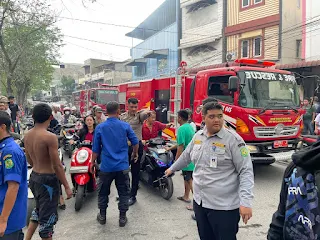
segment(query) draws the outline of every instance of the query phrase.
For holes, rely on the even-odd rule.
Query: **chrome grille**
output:
[[[281,132],[279,133],[276,132],[276,128],[277,126],[273,127],[255,127],[253,128],[255,136],[258,138],[262,138],[279,137],[286,137],[295,136],[297,133],[299,129],[299,126],[283,126],[283,130],[279,131]]]

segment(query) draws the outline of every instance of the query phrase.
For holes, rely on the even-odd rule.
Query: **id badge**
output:
[[[215,168],[217,168],[217,161],[218,159],[216,155],[213,155],[211,158],[210,163],[210,167]]]

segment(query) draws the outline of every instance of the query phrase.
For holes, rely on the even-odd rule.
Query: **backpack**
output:
[[[287,185],[287,192],[286,207],[284,225],[284,239],[293,240],[316,240],[320,239],[320,214],[318,189],[316,185],[315,174],[293,164],[288,169],[289,176],[284,179]]]

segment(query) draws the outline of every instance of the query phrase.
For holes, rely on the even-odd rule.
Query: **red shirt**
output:
[[[142,139],[145,140],[149,140],[158,136],[158,132],[164,130],[166,128],[166,124],[164,124],[158,121],[155,121],[152,126],[151,131],[147,125],[146,121],[145,121],[142,128]]]
[[[92,133],[88,132],[86,135],[84,140],[86,141],[90,141],[92,143],[93,142],[93,138],[94,134],[92,131]]]

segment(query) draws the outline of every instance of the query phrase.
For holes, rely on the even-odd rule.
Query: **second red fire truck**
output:
[[[240,59],[230,66],[199,71],[195,76],[185,75],[183,71],[185,63],[183,63],[179,73],[175,76],[159,79],[153,79],[126,83],[119,85],[119,100],[124,105],[127,99],[133,97],[139,99],[139,108],[149,108],[157,111],[159,117],[165,120],[177,120],[177,111],[186,108],[191,108],[193,113],[193,119],[199,127],[202,121],[202,101],[210,96],[218,99],[224,109],[225,125],[235,131],[244,139],[247,144],[254,162],[270,164],[274,162],[275,158],[269,154],[294,150],[303,126],[302,119],[303,111],[300,106],[299,86],[296,81],[295,77],[291,72],[273,69],[274,63],[251,59]],[[174,138],[173,132],[167,131],[165,133]]]
[[[95,104],[96,105],[100,106],[103,110],[105,113],[106,109],[106,104],[110,101],[118,101],[118,88],[119,87],[102,84],[100,87],[81,90],[72,93],[72,99],[73,105],[77,108],[81,115],[81,116],[85,116],[90,109],[91,106],[92,108]]]

